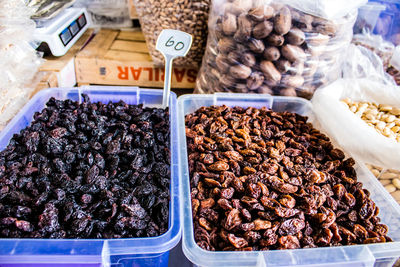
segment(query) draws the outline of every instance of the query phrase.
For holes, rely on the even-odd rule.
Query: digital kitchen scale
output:
[[[53,56],[63,56],[91,25],[90,19],[87,10],[84,8],[68,8],[63,10],[56,16],[50,19],[35,20],[37,25],[34,35],[35,40],[37,44],[46,43]]]

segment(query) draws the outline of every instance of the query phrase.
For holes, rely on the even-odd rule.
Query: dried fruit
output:
[[[158,236],[167,231],[169,218],[170,144],[169,113],[167,109],[145,108],[141,105],[128,105],[122,101],[108,104],[90,102],[87,95],[83,95],[84,102],[80,103],[69,100],[57,100],[52,98],[47,102],[47,107],[40,112],[35,113],[31,125],[12,137],[9,144],[0,154],[0,171],[1,175],[0,184],[0,238],[120,238]],[[201,202],[202,207],[212,207],[214,199]]]
[[[383,242],[390,242],[390,238],[386,236],[388,229],[386,225],[380,224],[379,210],[369,197],[369,193],[357,179],[352,158],[345,160],[344,153],[329,142],[329,138],[312,127],[305,117],[290,112],[276,112],[266,109],[219,106],[202,107],[194,113],[185,116],[186,128],[192,192],[192,203],[195,238],[197,244],[204,249],[220,251],[233,250],[247,251],[256,250],[291,249]],[[207,144],[219,144],[216,148],[210,149]]]

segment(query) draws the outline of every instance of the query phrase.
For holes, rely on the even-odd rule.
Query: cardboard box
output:
[[[147,87],[158,88],[162,88],[164,83],[164,68],[154,66],[143,35],[140,31],[119,31],[107,29],[102,29],[96,35],[90,43],[81,51],[77,54],[75,62],[78,85],[87,85],[91,84],[102,85],[125,85]],[[197,70],[192,68],[174,68],[172,76],[172,88],[194,88],[197,74]]]
[[[71,48],[64,56],[58,57],[50,56],[44,57],[45,61],[39,69],[39,71],[44,72],[52,72],[57,78],[57,82],[59,87],[72,87],[76,85],[75,60],[76,54],[80,51],[93,35],[94,31],[93,29],[88,29]]]

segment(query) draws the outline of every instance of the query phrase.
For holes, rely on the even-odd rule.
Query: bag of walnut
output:
[[[193,41],[191,49],[185,57],[177,58],[173,61],[175,66],[199,67],[204,53],[207,37],[207,23],[209,12],[209,6],[210,0],[134,0],[134,4],[140,20],[142,30],[145,36],[146,42],[154,63],[159,66],[164,65],[164,58],[160,52],[156,50],[156,42],[159,35],[163,29],[172,29],[187,32],[193,36]]]
[[[311,98],[315,90],[321,86],[340,77],[341,73],[340,65],[344,52],[350,43],[353,35],[353,27],[357,14],[357,7],[365,3],[365,0],[344,1],[320,0],[215,0],[212,5],[209,20],[209,31],[207,47],[197,81],[195,93],[210,93],[218,91],[227,92],[254,93],[264,93]]]

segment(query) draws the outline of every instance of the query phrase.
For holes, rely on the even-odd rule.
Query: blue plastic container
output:
[[[207,251],[199,247],[194,239],[192,212],[190,190],[190,180],[188,168],[187,152],[184,116],[195,111],[202,106],[221,105],[259,108],[264,106],[280,112],[287,111],[310,117],[309,120],[316,128],[320,128],[310,101],[301,98],[264,95],[218,93],[213,95],[185,95],[178,98],[178,117],[180,149],[181,208],[183,233],[182,240],[182,249],[187,258],[194,264],[198,266],[216,267],[281,266],[301,266],[324,267],[328,266],[355,267],[367,266],[384,267],[391,267],[400,255],[400,207],[396,202],[367,168],[364,164],[357,163],[355,167],[358,178],[371,193],[371,197],[380,209],[380,218],[389,228],[389,235],[395,242],[376,244],[304,249],[265,251],[239,252]]]
[[[131,266],[168,266],[169,251],[178,244],[181,236],[180,223],[179,198],[178,160],[179,156],[178,142],[176,129],[177,123],[176,95],[171,92],[170,103],[171,149],[171,173],[170,194],[171,198],[169,208],[169,230],[159,237],[115,239],[0,239],[0,267],[9,267],[24,266],[31,267],[42,266],[46,267],[55,266],[83,266],[87,267],[104,266],[114,266],[118,267]],[[81,100],[80,93],[88,94],[92,102],[100,101],[106,103],[110,101],[117,102],[122,99],[129,104],[144,104],[144,106],[159,107],[162,102],[162,91],[158,90],[123,87],[86,87],[84,88],[52,88],[40,92],[32,98],[29,102],[7,126],[0,134],[0,149],[4,149],[13,135],[30,124],[34,113],[43,109],[49,98]]]
[[[354,29],[355,33],[360,33],[363,31],[365,31],[382,36],[382,38],[393,43],[395,45],[400,45],[400,2],[397,0],[370,0],[366,5],[359,8],[359,15]]]

